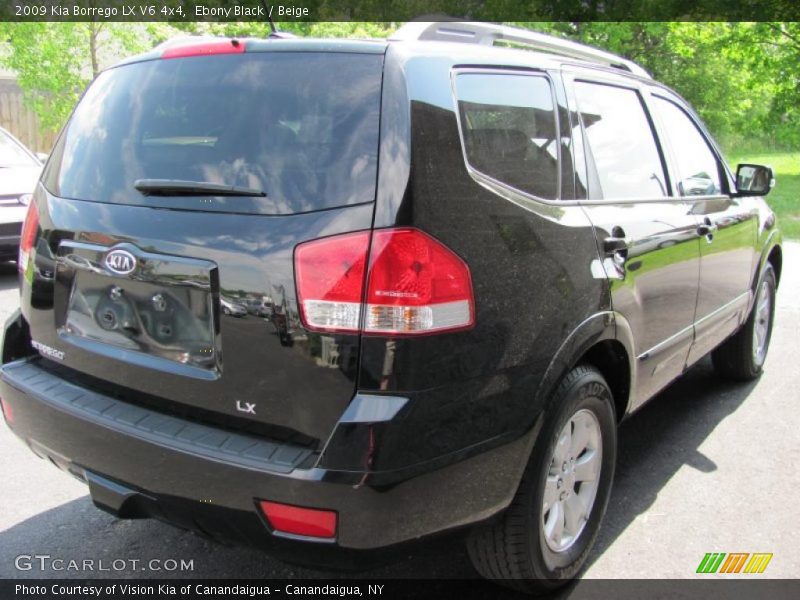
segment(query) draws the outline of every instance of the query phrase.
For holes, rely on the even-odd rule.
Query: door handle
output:
[[[628,243],[624,237],[610,236],[603,239],[603,253],[607,256],[611,257],[621,262],[627,258],[628,248]]]
[[[697,231],[698,235],[706,237],[708,243],[713,243],[713,234],[718,229],[717,225],[713,223],[709,217],[705,217],[703,223],[697,227]]]

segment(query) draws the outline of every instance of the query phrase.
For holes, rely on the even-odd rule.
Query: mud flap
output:
[[[92,501],[96,507],[119,518],[131,519],[146,518],[153,516],[157,504],[155,499],[147,495],[89,471],[85,471],[85,479],[88,485]]]
[[[34,354],[34,350],[31,345],[29,329],[27,323],[21,315],[20,309],[17,309],[7,320],[4,326],[4,331],[2,347],[2,365]]]

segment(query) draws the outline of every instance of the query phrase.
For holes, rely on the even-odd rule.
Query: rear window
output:
[[[500,182],[543,199],[555,199],[558,191],[558,145],[554,106],[549,82],[544,76],[489,73],[467,73],[456,76],[456,88],[465,153],[468,163],[476,170]]]
[[[44,183],[54,195],[83,200],[187,209],[266,214],[290,214],[374,201],[376,186],[382,56],[350,53],[266,52],[147,61],[115,68],[101,74],[85,94],[55,149]],[[145,196],[133,187],[138,179],[166,179],[215,183],[263,190],[267,197]]]

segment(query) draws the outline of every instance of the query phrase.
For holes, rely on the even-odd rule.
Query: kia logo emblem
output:
[[[127,275],[135,270],[137,263],[136,259],[130,252],[123,250],[113,250],[106,255],[104,263],[107,269],[116,274],[121,275]]]

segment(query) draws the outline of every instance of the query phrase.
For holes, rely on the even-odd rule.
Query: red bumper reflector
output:
[[[207,55],[244,53],[245,49],[245,44],[235,39],[223,39],[221,40],[215,40],[177,45],[164,50],[161,56],[164,59]]]
[[[280,532],[309,537],[326,538],[335,538],[337,523],[337,512],[331,511],[305,508],[267,501],[260,501],[260,507],[273,529]]]
[[[2,411],[6,421],[10,424],[13,423],[13,412],[11,406],[4,400],[0,397],[0,404],[2,407]]]

